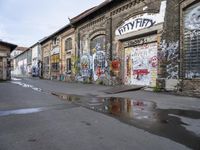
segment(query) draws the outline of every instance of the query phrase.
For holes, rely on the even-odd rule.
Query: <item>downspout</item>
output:
[[[113,48],[112,43],[112,36],[113,38],[112,33],[112,17],[109,18],[110,26],[110,33],[109,37],[110,41],[109,39],[110,45],[110,50],[109,48],[110,52],[110,61],[112,61],[112,57],[113,59],[112,54],[112,46]]]

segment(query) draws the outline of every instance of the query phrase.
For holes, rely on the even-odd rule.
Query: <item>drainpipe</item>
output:
[[[111,62],[113,57],[112,56],[112,46],[113,48],[112,43],[112,17],[109,18],[109,24],[110,22],[109,26],[110,24],[110,33],[109,37],[110,41],[109,39],[110,45],[110,60]]]
[[[77,50],[78,56],[77,54],[79,60],[80,58],[80,33],[78,29],[78,32],[77,37],[78,35],[77,39],[78,43],[77,41],[78,45],[78,52]]]
[[[178,61],[179,67],[179,74],[178,74],[180,81],[180,86],[178,90],[181,91],[183,90],[183,80],[184,76],[183,71],[183,43],[181,46],[181,42],[183,39],[183,36],[181,36],[184,35],[183,30],[181,27],[182,22],[180,22],[180,20],[183,20],[183,17],[181,13],[183,11],[179,10],[182,8],[180,6],[183,1],[183,0],[181,2],[180,1],[178,5],[177,8],[178,6],[179,15],[179,29],[180,27],[179,36],[179,57]],[[180,34],[182,33],[182,35]],[[181,37],[182,39],[180,39]]]

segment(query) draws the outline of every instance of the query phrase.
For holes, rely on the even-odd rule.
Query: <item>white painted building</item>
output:
[[[30,64],[32,64],[31,68],[31,72],[32,76],[39,76],[41,68],[40,61],[41,63],[41,47],[39,42],[37,42],[37,43],[32,46],[31,45],[32,53],[32,61],[31,59],[32,63]]]

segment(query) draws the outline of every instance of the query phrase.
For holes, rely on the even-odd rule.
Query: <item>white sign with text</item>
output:
[[[126,34],[131,32],[136,31],[147,28],[149,28],[159,23],[160,23],[164,22],[164,18],[166,9],[166,1],[162,1],[164,2],[161,2],[160,12],[155,14],[149,14],[147,13],[135,16],[134,18],[131,18],[126,21],[118,28],[117,29],[115,33],[118,36]]]

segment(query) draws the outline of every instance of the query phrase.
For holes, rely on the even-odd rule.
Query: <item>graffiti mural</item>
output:
[[[82,77],[90,77],[91,75],[91,56],[88,54],[84,54],[81,58],[80,65],[81,63],[81,73]]]
[[[178,76],[179,69],[177,68],[179,68],[178,63],[179,55],[178,51],[179,45],[179,41],[175,42],[170,42],[168,43],[164,40],[162,41],[160,46],[161,50],[159,53],[159,57],[160,61],[165,60],[167,61],[166,69],[167,75],[167,79],[176,79],[180,78]]]
[[[105,52],[106,48],[106,44],[105,35],[99,35],[92,39],[90,45],[91,43],[90,47],[91,51],[90,53],[92,54],[93,59],[92,64],[93,62],[93,78],[95,82],[96,80],[106,76],[106,73],[108,69],[108,64],[106,60],[106,54]]]
[[[157,73],[157,66],[158,62],[157,57],[157,44],[155,43],[150,43],[152,44],[147,44],[130,48],[129,48],[125,54],[125,68],[126,78],[125,82],[126,84],[141,85],[154,86],[156,85]]]
[[[101,51],[97,51],[93,56],[94,67],[93,68],[94,81],[95,81],[101,77],[105,77],[105,74],[107,69],[106,69],[108,66],[105,55],[105,52]]]
[[[93,54],[98,51],[105,51],[106,49],[105,45],[106,47],[106,42],[105,35],[100,35],[96,37],[91,40],[90,46],[91,54]]]

